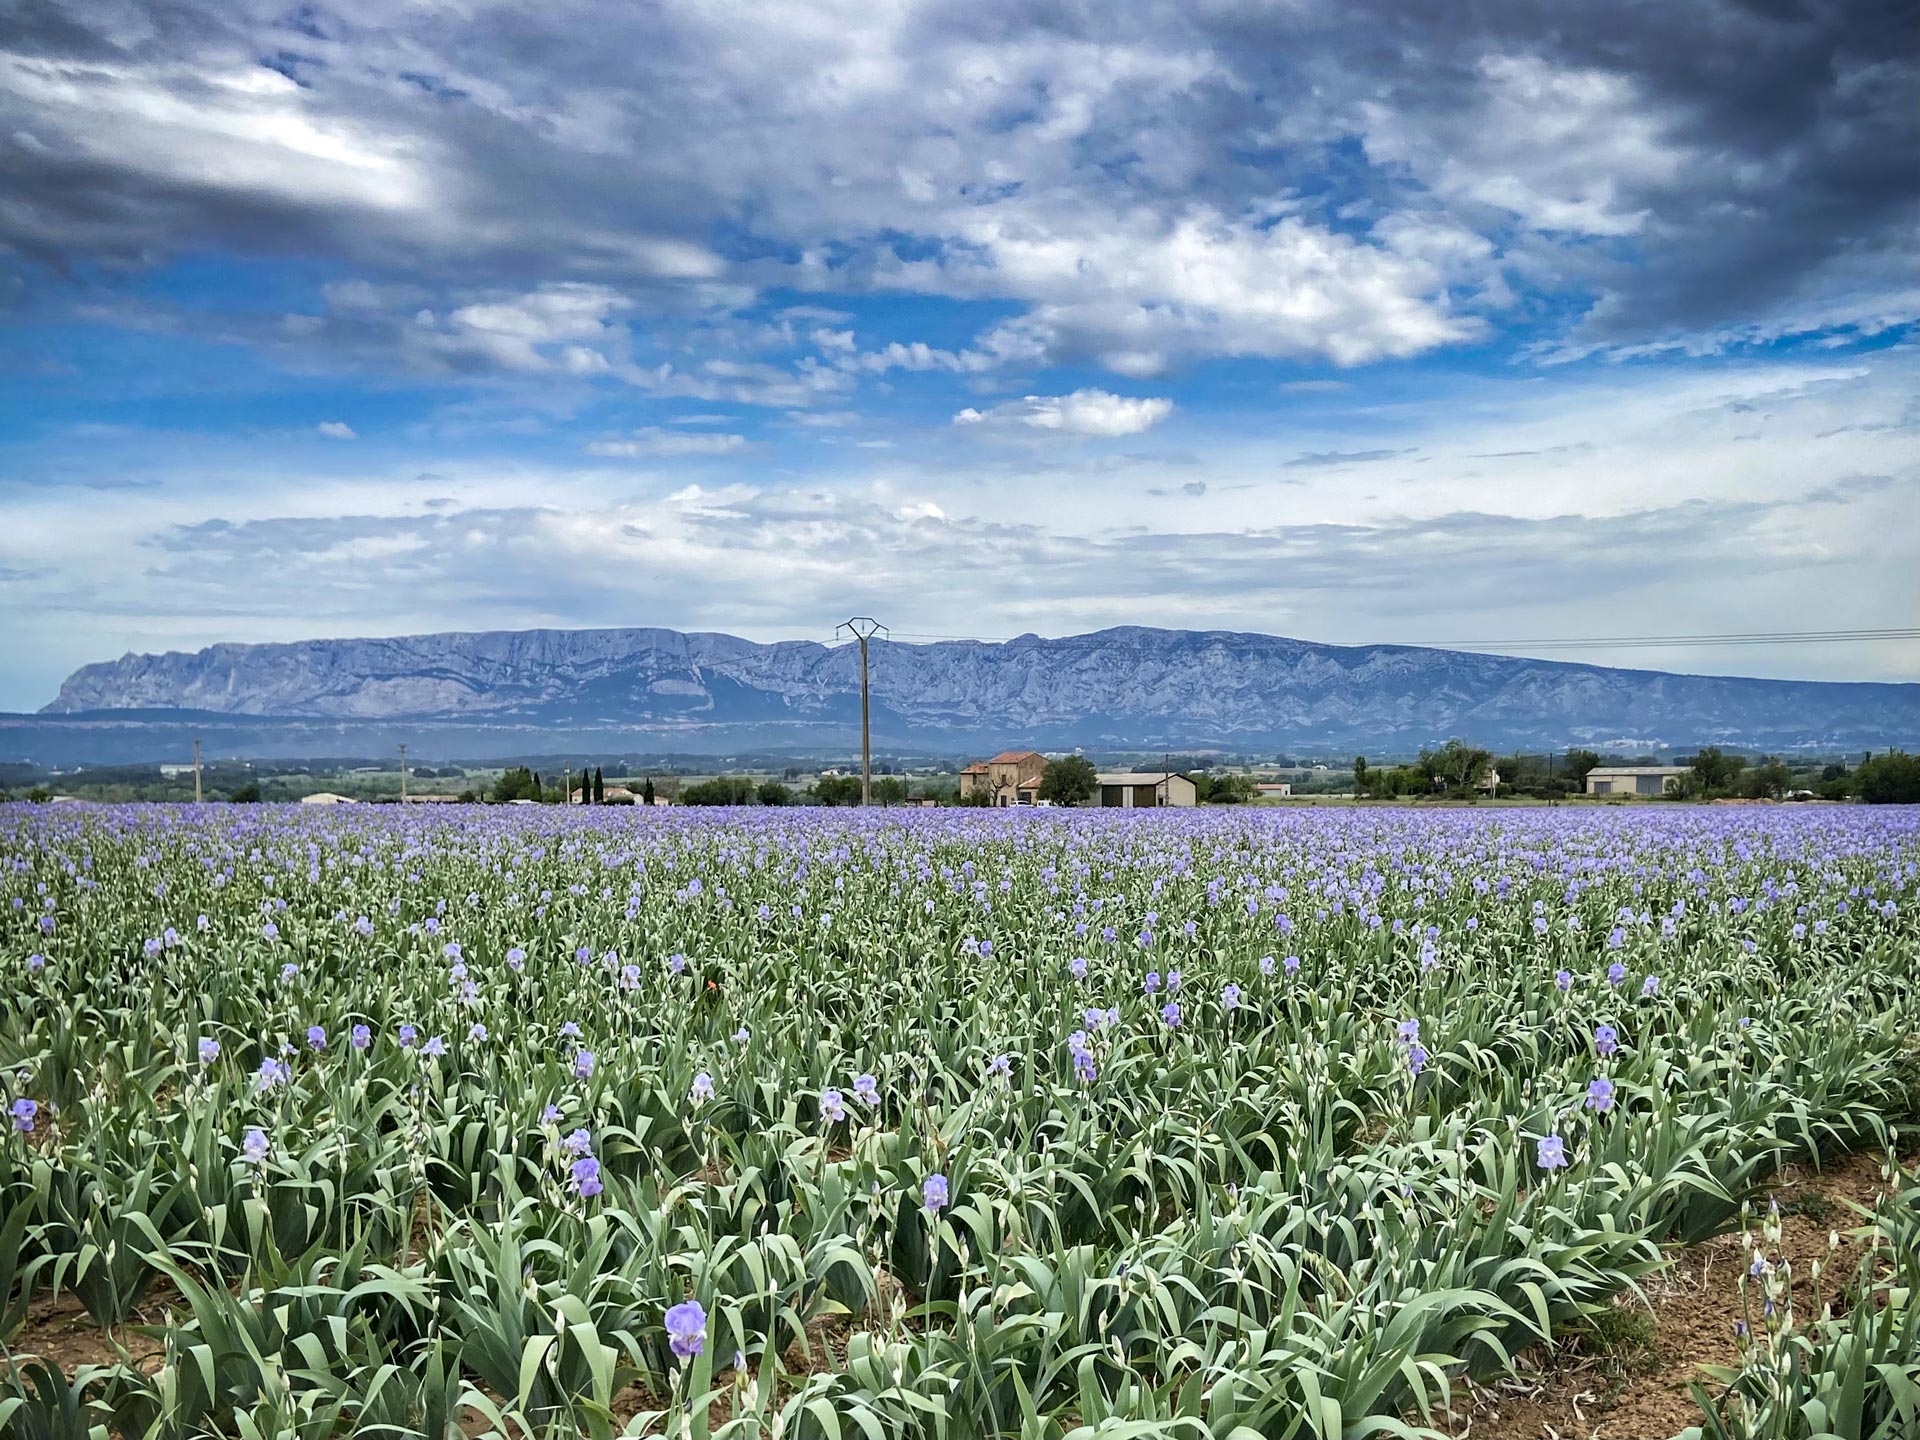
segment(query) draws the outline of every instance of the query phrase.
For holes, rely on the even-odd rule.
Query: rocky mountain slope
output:
[[[1057,639],[915,644],[875,641],[872,654],[876,741],[925,747],[1009,743],[1064,746],[1405,747],[1458,735],[1489,746],[1590,744],[1649,749],[1711,742],[1788,750],[1912,744],[1920,724],[1920,685],[1828,683],[1682,675],[1398,646],[1337,647],[1257,634],[1128,627]],[[624,736],[665,750],[843,743],[858,715],[858,651],[808,642],[758,644],[722,634],[647,629],[466,633],[211,647],[193,654],[130,655],[79,669],[41,714],[73,716],[140,710],[153,719],[184,711],[346,731],[364,725]]]

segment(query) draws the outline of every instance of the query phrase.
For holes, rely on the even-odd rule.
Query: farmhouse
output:
[[[1158,772],[1110,772],[1097,775],[1097,788],[1087,804],[1095,806],[1127,808],[1190,807],[1197,804],[1197,791],[1193,782],[1183,774]]]
[[[1005,751],[989,760],[969,765],[958,773],[958,796],[963,803],[980,794],[985,794],[993,806],[1032,805],[1037,802],[1039,785],[1048,765],[1047,757],[1033,751]]]
[[[1689,773],[1689,767],[1663,766],[1626,766],[1622,767],[1597,767],[1589,771],[1586,778],[1585,792],[1589,795],[1623,795],[1657,796],[1678,790],[1682,777]]]

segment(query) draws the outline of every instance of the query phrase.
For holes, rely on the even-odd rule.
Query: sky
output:
[[[1388,0],[660,3],[456,0],[12,0],[0,29],[0,683],[0,709],[38,708],[79,663],[218,642],[551,626],[654,625],[826,642],[849,614],[875,615],[902,638],[1073,634],[1117,623],[1250,630],[1332,642],[1477,643],[1608,664],[1831,679],[1915,679],[1917,643],[1529,649],[1523,641],[1881,629],[1920,621],[1920,33],[1907,3],[1392,3]]]

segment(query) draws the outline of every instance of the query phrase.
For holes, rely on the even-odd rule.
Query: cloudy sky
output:
[[[721,4],[456,0],[12,0],[0,31],[0,607],[0,708],[37,707],[81,661],[220,641],[550,625],[654,624],[823,640],[848,612],[874,613],[904,636],[1063,634],[1118,623],[1252,629],[1334,641],[1499,642],[1912,626],[1920,609],[1916,40],[1910,5],[1859,0],[1612,4],[1202,0]],[[1573,658],[1820,678],[1913,678],[1920,646],[1900,644],[1617,649]]]

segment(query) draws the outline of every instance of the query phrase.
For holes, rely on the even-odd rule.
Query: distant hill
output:
[[[909,644],[876,640],[872,650],[876,746],[961,751],[1018,744],[1040,747],[1402,750],[1457,735],[1495,749],[1581,745],[1641,752],[1707,743],[1772,750],[1845,750],[1915,743],[1920,727],[1920,686],[1693,676],[1399,646],[1336,647],[1259,634],[1128,627],[1057,639]],[[131,655],[78,669],[39,716],[0,721],[0,755],[98,749],[97,760],[129,758],[189,727],[217,732],[224,752],[272,755],[367,753],[397,737],[449,758],[583,748],[721,753],[745,748],[799,750],[848,743],[858,722],[858,658],[854,647],[801,642],[759,644],[726,635],[654,628],[466,633],[211,647],[192,654]]]

